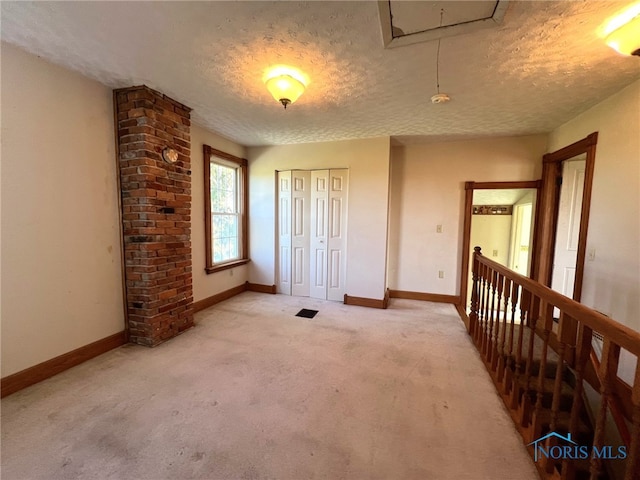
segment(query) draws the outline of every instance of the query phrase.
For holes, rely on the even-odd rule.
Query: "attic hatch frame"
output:
[[[385,48],[394,48],[424,42],[435,40],[442,38],[466,34],[482,29],[496,27],[502,23],[510,0],[496,0],[496,5],[493,13],[491,17],[483,18],[451,25],[442,26],[421,31],[398,36],[394,36],[393,31],[393,26],[390,0],[382,0],[377,2],[381,27],[383,42]]]

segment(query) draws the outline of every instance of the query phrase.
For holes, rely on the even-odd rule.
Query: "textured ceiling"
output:
[[[193,108],[193,120],[243,145],[287,144],[394,135],[400,143],[440,138],[541,133],[551,130],[640,77],[640,59],[616,55],[596,36],[597,27],[608,17],[625,6],[626,2],[559,1],[510,2],[503,23],[498,27],[442,39],[440,54],[440,90],[453,97],[448,104],[432,105],[429,98],[436,93],[436,41],[389,49],[383,49],[377,2],[1,2],[1,39],[86,75],[114,88],[146,84]],[[272,64],[290,64],[303,70],[312,80],[303,96],[285,111],[269,94],[261,81],[265,69]]]

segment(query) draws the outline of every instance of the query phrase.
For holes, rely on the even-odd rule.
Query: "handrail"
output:
[[[591,430],[592,434],[587,444],[598,453],[609,447],[606,432],[608,414],[612,415],[629,455],[616,458],[624,463],[613,466],[624,468],[626,480],[640,480],[640,333],[537,282],[521,275],[483,256],[480,248],[476,247],[473,256],[471,303],[468,326],[471,335],[522,436],[533,454],[542,445],[550,448],[575,439]],[[547,458],[536,464],[543,478],[560,478],[570,480],[576,477],[578,469],[585,471],[576,458],[566,455],[561,458]],[[622,348],[638,359],[633,385],[627,385],[617,374]],[[601,395],[594,412],[595,425],[590,425],[585,413],[586,382]],[[605,467],[602,455],[589,455],[589,476],[593,480],[601,477]],[[591,347],[595,331],[603,337],[603,349],[600,362]],[[632,434],[627,430],[626,420],[632,424]]]
[[[573,318],[578,318],[589,327],[605,336],[610,337],[612,341],[635,356],[640,357],[640,333],[619,322],[565,296],[529,278],[517,273],[482,255],[479,247],[475,247],[480,255],[481,262],[502,275],[508,277],[538,297],[544,297],[552,304],[569,315]]]

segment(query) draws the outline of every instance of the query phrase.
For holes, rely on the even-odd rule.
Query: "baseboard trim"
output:
[[[365,307],[383,309],[387,308],[388,301],[385,301],[385,299],[374,299],[361,297],[350,296],[346,294],[344,296],[344,304],[347,305],[361,306]]]
[[[237,286],[219,293],[193,303],[194,313],[196,313],[239,294],[247,290],[246,282]]]
[[[122,331],[89,344],[16,373],[3,378],[0,381],[1,397],[5,397],[25,388],[35,384],[120,346],[126,343],[126,336],[124,331]]]
[[[419,292],[396,290],[390,290],[390,297],[393,298],[417,300],[434,302],[441,303],[448,303],[456,305],[460,304],[460,296],[453,295],[435,294]]]
[[[273,294],[276,294],[276,285],[268,285],[258,284],[246,282],[246,290],[254,292]]]
[[[244,283],[232,288],[206,298],[193,303],[194,313],[196,313],[237,295],[245,291],[250,291],[262,293],[275,294],[276,292],[276,285],[264,285],[247,282]]]

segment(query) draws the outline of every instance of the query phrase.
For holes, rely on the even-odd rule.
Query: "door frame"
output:
[[[534,228],[537,228],[539,208],[538,209],[541,181],[535,180],[533,181],[516,181],[494,182],[475,182],[471,181],[465,182],[465,194],[464,213],[462,255],[460,279],[460,295],[459,304],[462,308],[466,308],[466,303],[468,280],[468,272],[470,261],[470,244],[471,226],[473,211],[473,196],[474,190],[501,189],[518,189],[527,188],[536,189],[536,208],[534,214]],[[534,234],[532,247],[531,272],[536,261],[536,247],[537,235]]]
[[[576,273],[573,294],[572,298],[579,302],[581,297],[584,273],[584,265],[586,254],[586,247],[596,149],[598,133],[594,132],[582,139],[556,151],[543,156],[542,184],[538,201],[539,223],[536,224],[535,246],[534,253],[537,259],[533,264],[533,273],[532,278],[545,285],[550,287],[552,278],[559,207],[563,162],[579,155],[586,154],[585,174],[576,265]]]

